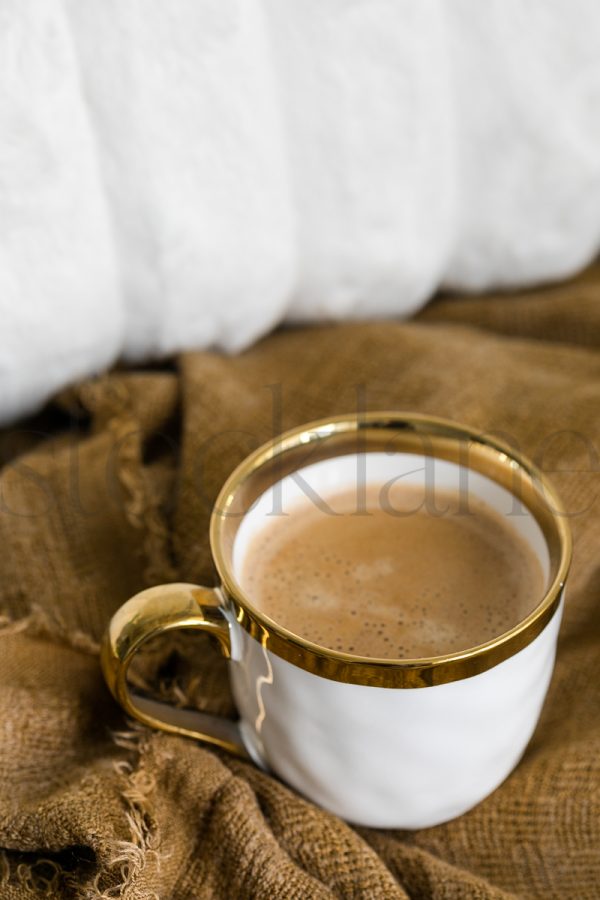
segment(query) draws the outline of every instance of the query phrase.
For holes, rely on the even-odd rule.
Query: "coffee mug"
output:
[[[441,823],[467,811],[494,790],[516,766],[535,728],[551,677],[571,551],[570,532],[561,502],[543,474],[529,461],[501,441],[447,420],[413,413],[378,412],[317,421],[289,431],[250,454],[227,479],[214,506],[210,526],[211,549],[220,580],[219,588],[170,583],[142,591],[123,605],[112,618],[103,641],[101,659],[107,685],[124,710],[147,725],[205,741],[249,759],[277,775],[312,801],[354,823],[375,827],[415,829]],[[370,484],[386,485],[397,479],[431,490],[450,489],[481,498],[509,520],[540,561],[545,577],[545,592],[517,626],[478,646],[429,658],[392,659],[360,657],[314,644],[259,612],[239,585],[240,566],[266,517],[281,514],[302,494],[317,499],[346,488]],[[236,722],[193,710],[175,708],[133,691],[127,680],[128,666],[141,645],[158,635],[180,627],[212,633],[229,662],[229,677],[240,720]]]

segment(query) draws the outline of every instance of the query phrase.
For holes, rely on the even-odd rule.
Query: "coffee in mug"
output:
[[[442,489],[437,491],[399,482],[384,492],[376,485],[366,485],[359,502],[356,489],[321,498],[305,495],[284,513],[268,518],[249,546],[239,577],[240,584],[258,610],[293,633],[333,650],[374,658],[424,657],[464,650],[509,630],[529,614],[543,593],[544,579],[539,559],[507,518],[478,498]]]

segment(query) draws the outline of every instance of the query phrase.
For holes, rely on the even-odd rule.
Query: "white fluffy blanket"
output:
[[[423,304],[440,285],[478,289],[560,278],[582,267],[598,250],[600,235],[600,4],[593,0],[128,0],[0,0],[0,418],[5,421],[36,407],[57,387],[119,359],[148,360],[187,347],[243,348],[280,321],[406,315]]]

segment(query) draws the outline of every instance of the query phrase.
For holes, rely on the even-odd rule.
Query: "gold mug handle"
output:
[[[249,758],[241,737],[238,723],[225,718],[198,711],[178,708],[133,692],[127,681],[127,672],[135,654],[146,642],[159,635],[175,629],[197,629],[211,634],[218,640],[222,653],[228,660],[231,656],[231,642],[228,622],[221,608],[221,598],[215,589],[184,583],[174,583],[153,587],[138,593],[121,606],[113,616],[104,635],[101,647],[101,666],[107,684],[113,696],[126,712],[145,724],[171,733],[188,736],[219,746],[240,757]]]

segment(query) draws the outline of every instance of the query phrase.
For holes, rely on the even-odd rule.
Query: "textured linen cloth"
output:
[[[168,0],[4,0],[0,6],[0,423],[31,412],[60,387],[122,359],[144,361],[193,347],[239,351],[283,321],[405,316],[420,308],[441,284],[470,289],[523,285],[568,277],[592,260],[600,248],[600,4],[595,0],[369,0]]]
[[[417,322],[341,325],[280,331],[238,356],[228,358],[212,352],[191,353],[158,370],[117,371],[67,390],[34,420],[1,434],[0,599],[4,617],[0,634],[0,896],[5,899],[42,897],[209,898],[486,898],[598,898],[600,880],[600,680],[600,271],[595,269],[574,283],[517,297],[440,299]],[[111,614],[129,595],[147,586],[172,579],[211,583],[214,577],[206,535],[211,503],[232,466],[274,432],[317,417],[354,410],[358,400],[369,409],[406,409],[443,415],[504,436],[534,458],[556,481],[570,516],[576,546],[554,676],[539,725],[522,761],[501,787],[473,810],[449,823],[417,832],[381,831],[352,827],[309,803],[286,786],[247,763],[188,740],[146,730],[127,721],[104,687],[97,656],[98,641]],[[136,678],[175,702],[232,714],[224,663],[208,640],[187,634],[155,648],[139,665]]]

